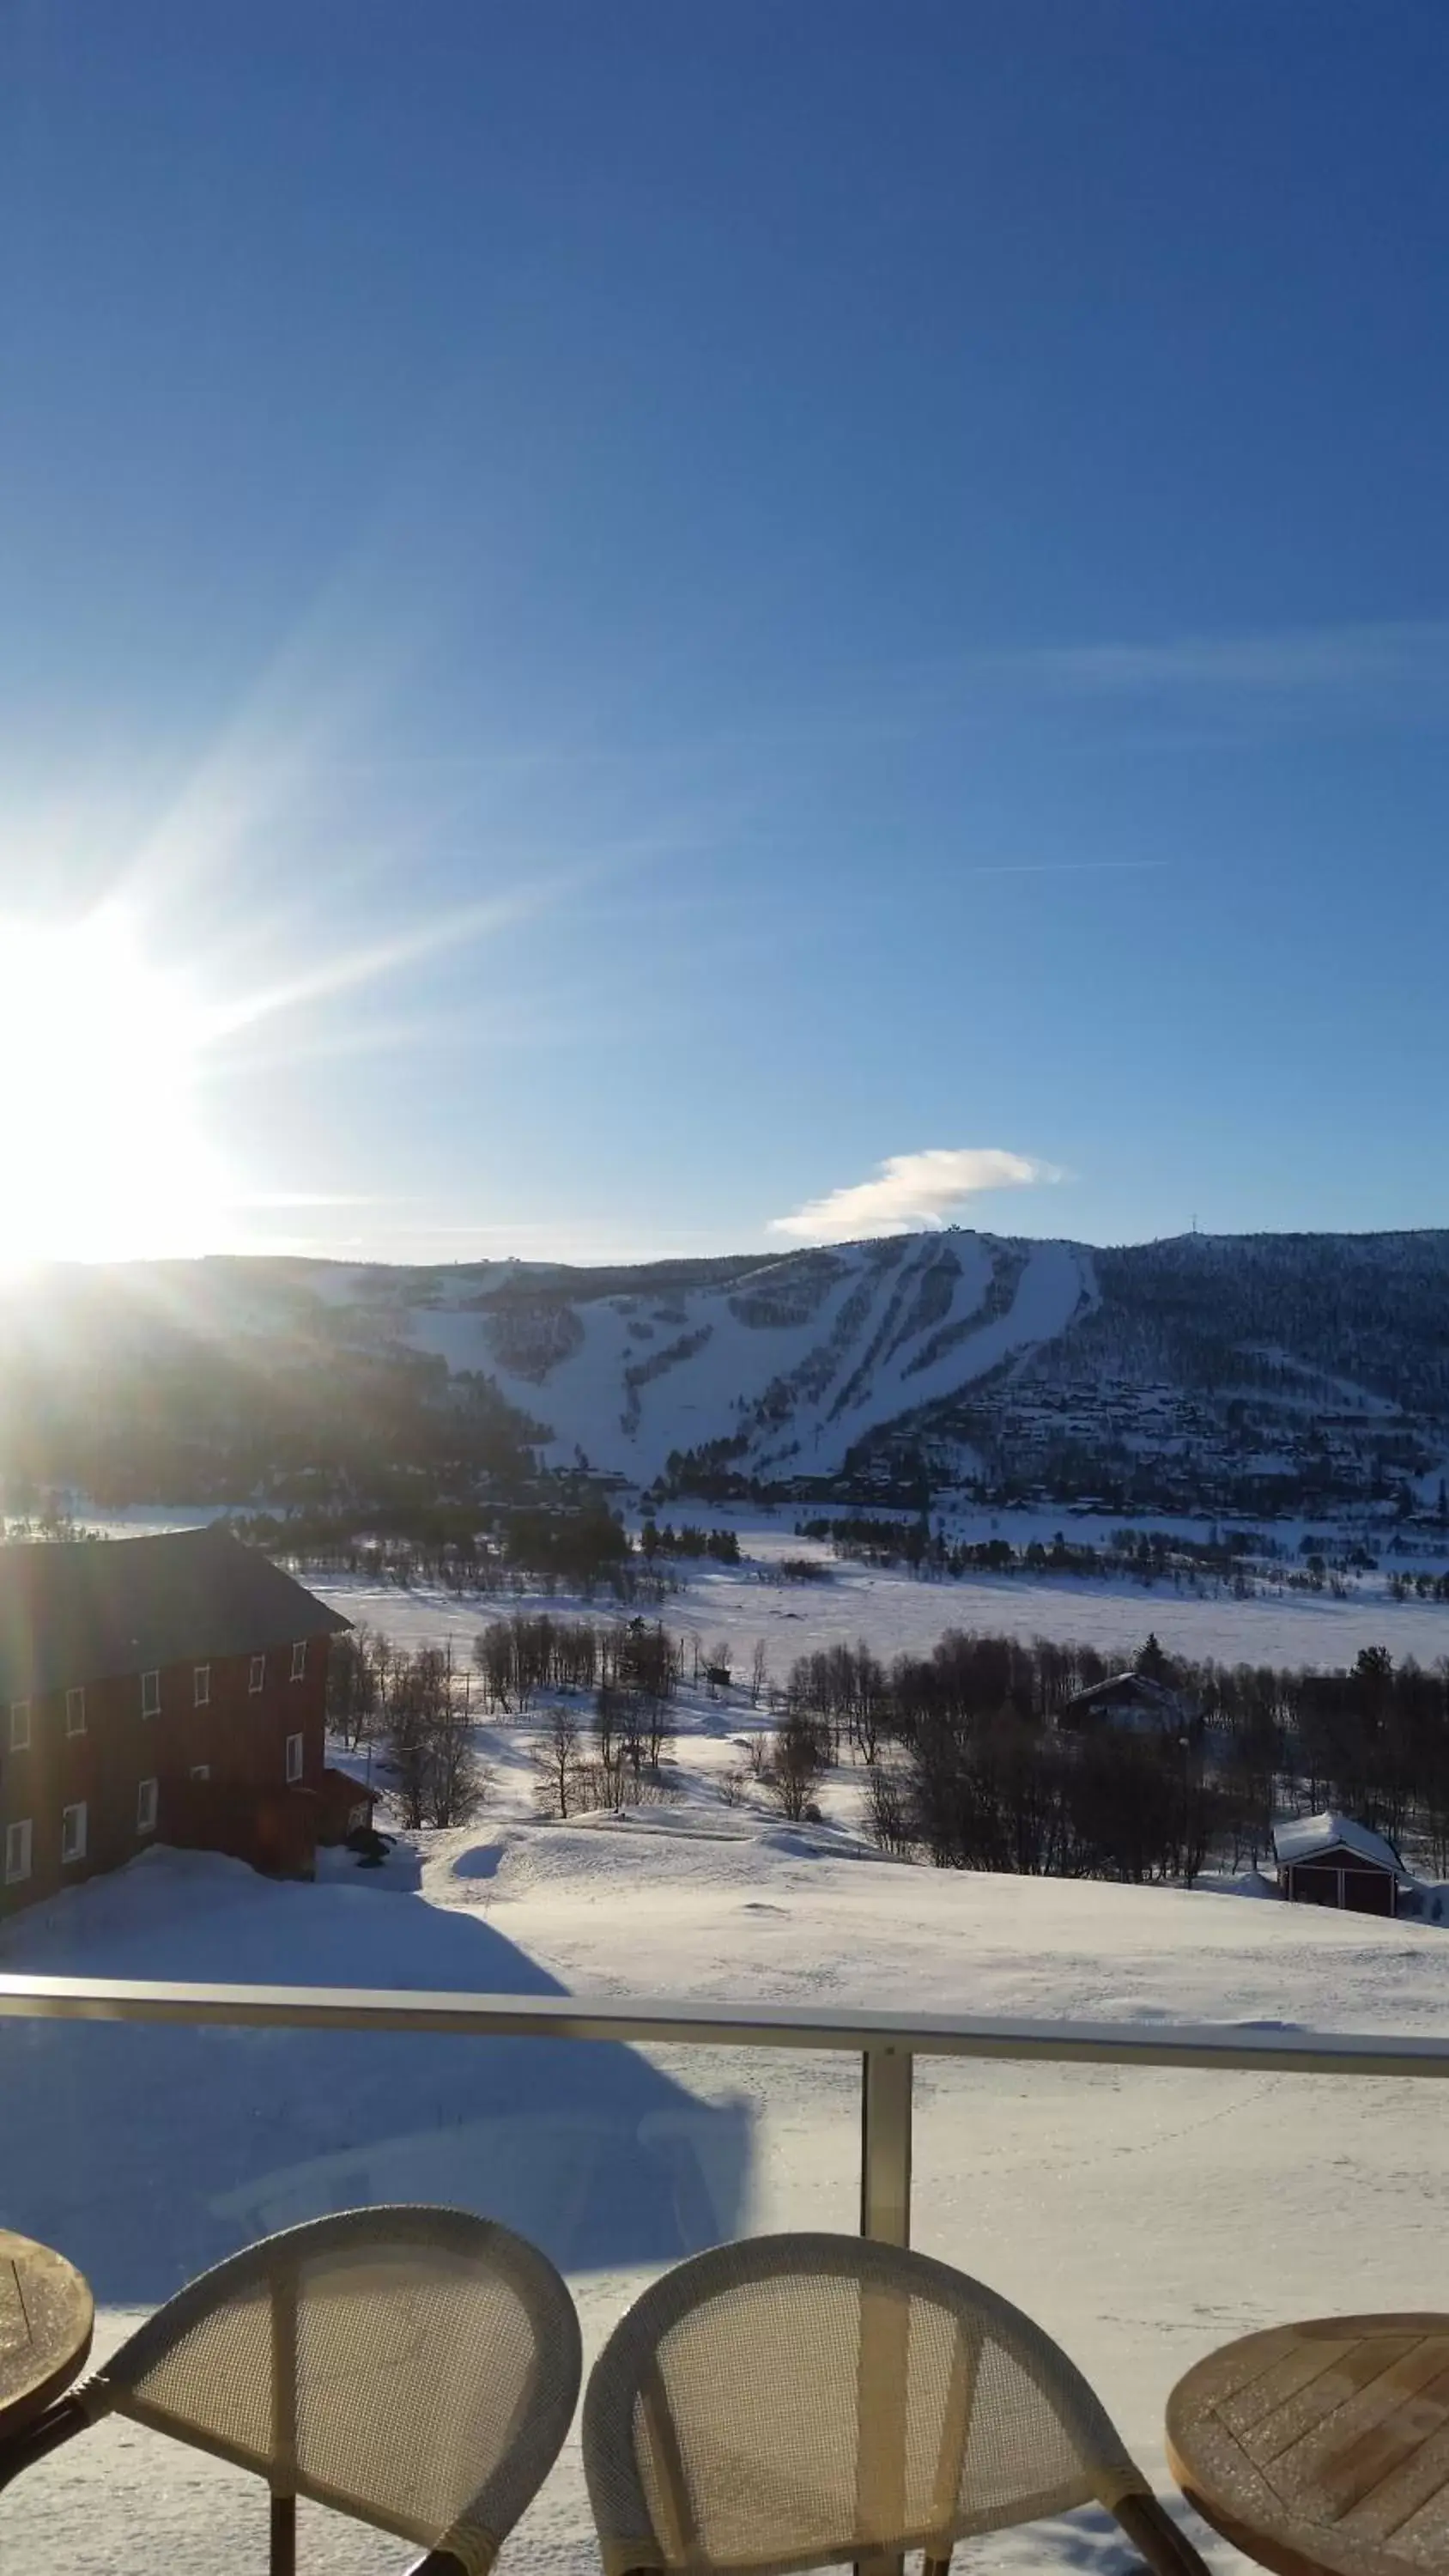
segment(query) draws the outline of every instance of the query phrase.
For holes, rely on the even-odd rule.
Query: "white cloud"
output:
[[[1366,623],[1232,636],[1189,636],[1146,644],[1113,642],[985,657],[976,666],[1004,679],[1014,675],[1070,692],[1107,696],[1194,692],[1282,698],[1324,695],[1402,693],[1407,687],[1429,686],[1441,694],[1449,672],[1449,620]]]
[[[769,1232],[803,1242],[837,1242],[938,1226],[973,1193],[1053,1181],[1062,1176],[1052,1165],[996,1148],[935,1148],[894,1156],[881,1163],[873,1179],[834,1190],[769,1223]]]

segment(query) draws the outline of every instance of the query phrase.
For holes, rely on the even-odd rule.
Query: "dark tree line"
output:
[[[237,1532],[275,1557],[310,1571],[360,1574],[406,1586],[429,1582],[461,1596],[531,1590],[575,1592],[591,1598],[601,1590],[622,1601],[660,1598],[669,1587],[667,1575],[654,1573],[635,1555],[621,1521],[597,1500],[520,1506],[420,1499],[413,1492],[347,1508],[310,1508],[237,1517]]]
[[[1190,1878],[1211,1861],[1237,1867],[1266,1853],[1275,1812],[1332,1807],[1424,1854],[1437,1873],[1449,1871],[1449,1663],[1429,1671],[1380,1647],[1363,1650],[1350,1670],[1323,1672],[1172,1659],[1150,1638],[1137,1659],[1138,1669],[1176,1692],[1163,1724],[1064,1723],[1076,1695],[1110,1676],[1106,1660],[1092,1648],[949,1631],[928,1656],[898,1656],[887,1671],[868,1646],[840,1646],[800,1658],[788,1677],[787,1707],[820,1728],[828,1754],[872,1764],[871,1815],[878,1837],[888,1848],[920,1849],[944,1866],[1139,1880]]]
[[[742,1560],[737,1532],[729,1528],[705,1529],[686,1523],[675,1529],[668,1521],[659,1526],[652,1517],[643,1522],[638,1541],[639,1552],[650,1563],[656,1556],[675,1557],[691,1560],[709,1558],[722,1563],[737,1564]]]
[[[539,1694],[551,1690],[628,1692],[664,1703],[672,1697],[680,1675],[682,1651],[658,1624],[638,1618],[610,1623],[519,1613],[489,1623],[473,1641],[473,1665],[481,1683],[483,1708],[506,1716],[524,1713]]]

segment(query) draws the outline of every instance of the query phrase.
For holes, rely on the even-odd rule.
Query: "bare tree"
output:
[[[866,1801],[867,1819],[872,1837],[879,1848],[896,1856],[904,1856],[912,1850],[913,1844],[903,1783],[899,1774],[879,1762],[869,1770]]]
[[[599,1777],[594,1804],[616,1806],[623,1804],[629,1776],[637,1787],[640,1765],[635,1695],[612,1684],[601,1684],[596,1699],[594,1723]]]
[[[537,1750],[541,1779],[541,1795],[545,1812],[566,1821],[570,1812],[574,1784],[580,1757],[580,1728],[576,1713],[561,1703],[550,1708]]]
[[[388,1715],[388,1751],[404,1827],[416,1831],[427,1822],[430,1719],[425,1685],[411,1658],[397,1657],[393,1665]]]
[[[769,1753],[768,1788],[775,1801],[788,1821],[797,1822],[803,1819],[823,1770],[822,1751],[818,1729],[799,1713],[792,1713],[774,1736]]]
[[[428,1822],[439,1829],[470,1823],[486,1800],[493,1778],[492,1770],[479,1759],[472,1737],[471,1675],[454,1673],[451,1645],[447,1653],[444,1687],[432,1714],[426,1798]]]
[[[768,1676],[768,1654],[765,1640],[761,1637],[755,1644],[752,1657],[749,1688],[751,1708],[757,1707],[765,1690]]]
[[[471,1676],[457,1674],[449,1648],[422,1647],[411,1657],[399,1652],[392,1661],[387,1725],[389,1754],[405,1827],[411,1830],[467,1824],[476,1815],[487,1793],[491,1775],[479,1759],[472,1739]]]
[[[333,1640],[327,1667],[327,1722],[330,1730],[340,1735],[349,1751],[357,1751],[371,1736],[379,1695],[375,1649],[380,1642],[365,1622],[358,1622],[350,1633],[344,1632]]]

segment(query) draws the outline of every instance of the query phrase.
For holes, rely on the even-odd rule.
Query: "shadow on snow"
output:
[[[261,2233],[350,2205],[418,2199],[469,2207],[518,2229],[570,2270],[665,2264],[738,2231],[751,2151],[746,2108],[704,2103],[622,2043],[16,2022],[0,2023],[0,2221],[61,2249],[80,2265],[103,2303],[152,2305],[193,2274]],[[530,1995],[565,1992],[560,1982],[478,1916],[358,1885],[279,1886],[228,1860],[162,1851],[11,1924],[0,1941],[0,1969],[43,1973]]]

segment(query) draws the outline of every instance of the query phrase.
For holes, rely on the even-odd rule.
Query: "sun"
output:
[[[131,918],[112,906],[63,924],[0,918],[0,1043],[3,1047],[4,1093],[0,1100],[0,1268],[57,1260],[110,1261],[192,1254],[208,1248],[222,1199],[219,1169],[201,1131],[198,1096],[206,1022],[186,981],[148,959]]]

